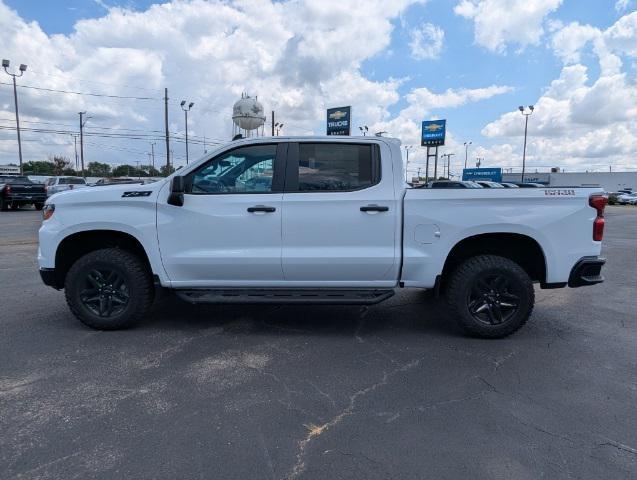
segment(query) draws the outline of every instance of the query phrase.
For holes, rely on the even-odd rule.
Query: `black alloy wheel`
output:
[[[100,317],[107,317],[116,316],[122,313],[126,308],[130,300],[130,293],[123,276],[114,270],[106,268],[95,269],[90,270],[86,276],[83,288],[80,292],[80,298],[85,307],[90,311]]]
[[[470,314],[478,321],[490,325],[497,325],[505,323],[514,317],[520,306],[520,293],[516,291],[516,284],[509,278],[506,272],[492,274],[484,273],[476,277],[469,293],[469,297],[467,303]]]
[[[511,259],[495,255],[480,255],[467,259],[454,269],[446,283],[445,292],[448,304],[460,328],[468,335],[483,338],[502,338],[515,332],[527,322],[533,310],[535,298],[533,283],[527,272]]]

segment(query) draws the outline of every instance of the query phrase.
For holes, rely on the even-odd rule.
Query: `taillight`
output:
[[[589,196],[589,205],[597,210],[597,215],[594,221],[593,226],[593,241],[602,241],[603,237],[605,221],[604,216],[604,210],[606,205],[608,201],[608,197],[606,195],[597,194]]]
[[[5,188],[5,192],[6,194],[10,194],[12,191],[12,189],[10,185],[6,185]]]

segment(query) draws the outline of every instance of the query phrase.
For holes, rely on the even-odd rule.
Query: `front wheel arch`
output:
[[[131,234],[117,230],[88,230],[74,233],[64,238],[59,244],[56,250],[55,261],[55,274],[57,287],[62,288],[65,283],[66,276],[69,270],[78,259],[91,252],[102,249],[111,248],[118,248],[133,253],[142,261],[149,272],[153,273],[152,267],[148,256],[141,242]]]

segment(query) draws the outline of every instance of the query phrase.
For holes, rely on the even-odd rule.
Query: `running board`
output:
[[[379,303],[393,296],[395,292],[391,289],[357,290],[332,289],[212,289],[194,289],[190,290],[174,290],[177,296],[188,303],[197,304],[211,303],[216,304],[261,304],[265,303],[274,304],[338,304],[342,305],[369,304]]]

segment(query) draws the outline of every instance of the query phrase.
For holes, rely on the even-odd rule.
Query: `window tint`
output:
[[[277,145],[254,145],[235,149],[213,159],[191,175],[191,184],[190,193],[197,194],[224,193],[268,193],[272,191],[272,184],[274,172],[274,164]]]
[[[372,157],[372,145],[358,145],[334,143],[300,143],[299,148],[299,178],[298,191],[339,191],[356,190],[373,185],[379,176]]]

